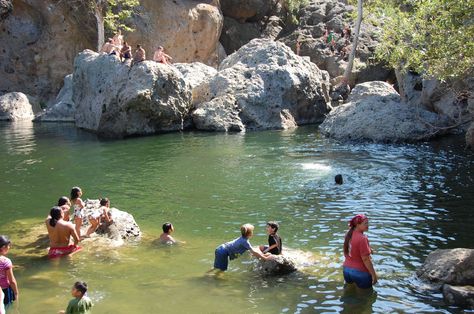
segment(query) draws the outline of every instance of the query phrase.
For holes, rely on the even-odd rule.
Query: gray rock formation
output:
[[[447,121],[436,114],[418,107],[414,107],[403,103],[392,86],[384,82],[367,82],[356,86],[349,96],[348,102],[332,110],[320,126],[320,131],[327,136],[341,140],[366,140],[380,142],[399,142],[423,140],[434,136],[439,133],[440,127],[446,126]]]
[[[261,260],[258,262],[257,269],[262,275],[285,275],[293,272],[297,270],[296,263],[293,259],[288,256],[282,255],[273,255],[274,258],[266,261]]]
[[[0,92],[20,91],[26,94],[38,97],[41,102],[47,102],[55,97],[62,85],[64,76],[72,72],[74,58],[78,52],[86,48],[96,48],[96,20],[92,14],[88,14],[86,10],[75,10],[69,5],[73,2],[80,3],[80,1],[65,1],[47,0],[39,1],[21,0],[9,1],[1,0],[0,5],[0,12],[5,4],[13,2],[13,10],[7,9],[8,14],[1,23],[0,40],[2,44],[0,51]]]
[[[32,121],[34,117],[35,113],[39,112],[40,109],[38,105],[30,103],[30,100],[28,96],[22,93],[18,92],[13,92],[0,96],[0,120],[14,121],[25,120]]]
[[[192,90],[193,98],[193,103],[195,103],[194,99],[197,98],[196,92],[196,87],[200,86],[203,82],[207,80],[217,74],[217,70],[215,68],[211,67],[199,62],[195,62],[191,63],[176,63],[172,65],[182,74],[184,79],[190,86]]]
[[[444,284],[442,290],[443,295],[445,302],[451,305],[455,305],[474,310],[474,286],[452,286],[448,284]]]
[[[182,130],[184,120],[190,108],[192,98],[190,85],[185,82],[181,73],[173,67],[151,61],[145,61],[132,66],[122,63],[115,57],[86,50],[78,55],[75,60],[73,79],[73,101],[76,106],[75,122],[78,127],[95,132],[100,136],[111,138],[122,138],[128,136],[143,135]]]
[[[354,21],[351,16],[356,8],[347,5],[347,1],[331,0],[311,0],[308,4],[303,7],[298,14],[299,20],[296,30],[286,30],[282,31],[289,34],[279,39],[295,51],[297,41],[301,42],[300,55],[310,57],[312,62],[316,63],[319,68],[328,71],[332,78],[342,75],[346,66],[347,61],[342,52],[343,48],[349,52],[352,46],[352,38],[348,43],[341,37],[341,33],[346,24],[353,28]],[[356,58],[354,63],[353,76],[350,81],[351,85],[362,82],[377,80],[386,80],[392,71],[383,65],[369,60],[374,56],[375,48],[378,42],[378,30],[372,24],[363,22],[357,48]],[[330,47],[326,42],[325,36],[325,27],[334,32],[335,36],[335,49],[334,53],[331,52]]]
[[[424,280],[434,283],[442,284],[446,283],[452,285],[474,285],[474,249],[456,248],[458,249],[439,249],[434,251],[429,254],[422,266],[417,272],[418,277]]]
[[[457,249],[439,249],[430,253],[421,267],[417,272],[417,276],[421,279],[427,281],[436,287],[441,289],[445,300],[449,304],[474,309],[474,249],[455,248]]]
[[[104,222],[96,232],[96,234],[114,241],[131,240],[136,239],[141,236],[141,231],[131,214],[112,207],[110,210],[111,217],[113,220],[112,224],[108,225]],[[81,234],[85,234],[89,226],[88,216],[92,214],[100,208],[100,200],[87,200],[84,210],[83,224],[81,228]]]
[[[329,78],[326,72],[320,70],[308,60],[295,55],[290,49],[281,43],[262,39],[255,39],[235,53],[227,57],[222,63],[217,74],[196,88],[197,100],[196,110],[192,114],[194,123],[197,129],[213,131],[234,131],[293,128],[299,125],[319,122],[329,110]]]
[[[64,79],[64,84],[56,98],[55,103],[37,116],[34,121],[51,122],[74,122],[75,110],[75,106],[72,100],[73,93],[72,88],[72,74],[68,74]]]
[[[0,22],[1,22],[11,13],[13,9],[13,5],[12,0],[0,0]]]

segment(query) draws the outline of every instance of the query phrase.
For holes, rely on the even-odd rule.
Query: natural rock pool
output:
[[[55,313],[66,306],[70,297],[70,288],[77,279],[88,282],[95,313],[309,313],[338,312],[351,313],[376,312],[437,313],[460,312],[458,308],[445,306],[439,292],[430,290],[413,275],[429,252],[437,248],[472,247],[474,219],[474,154],[461,149],[464,140],[454,138],[415,145],[346,144],[319,137],[316,125],[288,131],[249,132],[245,134],[179,133],[117,141],[103,141],[68,124],[0,123],[0,233],[9,235],[13,243],[9,256],[16,267],[14,271],[20,288],[19,313]],[[82,186],[85,198],[109,197],[113,206],[133,214],[144,235],[139,243],[116,248],[106,248],[89,240],[83,244],[85,249],[70,259],[48,261],[41,234],[43,222],[52,205],[74,185]],[[255,260],[246,256],[231,262],[229,271],[221,278],[204,276],[212,266],[215,247],[238,236],[239,226],[246,222],[256,225],[256,234],[251,240],[253,246],[266,243],[265,224],[267,220],[279,220],[283,246],[313,254],[314,260],[300,272],[281,277],[262,277],[252,270]],[[344,291],[341,266],[343,237],[350,217],[359,212],[366,213],[370,220],[369,239],[375,253],[372,257],[380,279],[373,294],[361,297]],[[154,242],[161,232],[161,224],[171,220],[176,230],[173,236],[187,243],[178,247],[161,247]],[[342,173],[346,182],[341,186],[334,186],[334,176]]]

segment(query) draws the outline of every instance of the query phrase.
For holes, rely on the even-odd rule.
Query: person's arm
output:
[[[250,247],[249,251],[250,249],[251,254],[258,258],[265,260],[271,259],[271,254],[269,253],[263,253],[259,250],[257,250],[252,247]]]
[[[164,53],[163,54],[167,59],[171,60],[174,59],[170,56]]]
[[[13,266],[9,268],[6,273],[7,277],[14,292],[15,297],[18,302],[19,299],[19,292],[17,284],[15,277],[13,273]]]
[[[277,248],[278,246],[278,244],[274,243],[276,244],[274,244],[270,246],[265,250],[264,249],[263,253],[267,253],[268,252],[274,248]]]
[[[73,224],[71,223],[69,226],[71,234],[69,234],[73,237],[74,241],[74,245],[77,245],[79,243],[80,239],[77,233]]]
[[[367,256],[362,256],[362,260],[364,264],[369,271],[372,277],[372,284],[374,285],[377,283],[378,279],[377,275],[373,266],[370,255],[365,255]]]

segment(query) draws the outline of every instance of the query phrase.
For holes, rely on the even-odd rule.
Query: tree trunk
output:
[[[352,70],[356,51],[358,43],[361,24],[363,16],[363,9],[362,0],[358,0],[358,16],[357,21],[355,27],[354,38],[352,46],[351,53],[350,52],[348,63],[344,73],[344,81],[343,79],[344,84],[348,84],[349,82],[350,75],[352,74]]]
[[[100,3],[98,3],[95,9],[95,16],[97,23],[97,51],[100,51],[105,42],[104,27],[104,20]]]

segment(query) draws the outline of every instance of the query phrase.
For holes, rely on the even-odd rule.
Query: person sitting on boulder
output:
[[[258,248],[264,253],[270,253],[274,255],[280,255],[282,251],[282,242],[280,237],[277,233],[279,227],[278,223],[273,221],[268,221],[270,222],[267,222],[266,230],[268,235],[269,235],[268,240],[268,245],[263,245]]]
[[[56,206],[51,209],[49,217],[45,221],[50,241],[50,246],[48,254],[48,258],[55,258],[65,256],[76,252],[83,249],[77,245],[80,242],[79,237],[72,223],[63,220],[63,212],[61,208]],[[74,243],[70,244],[71,236],[73,239]]]
[[[108,198],[102,198],[100,201],[100,206],[98,209],[91,211],[88,217],[90,225],[86,233],[86,237],[90,237],[90,235],[96,231],[101,223],[105,222],[103,223],[109,224],[113,221],[110,214],[109,210],[110,206],[110,202]]]
[[[68,197],[64,196],[62,196],[58,201],[57,207],[58,206],[62,209],[63,213],[63,217],[64,221],[69,221],[70,219],[70,209],[71,203]]]
[[[123,62],[128,61],[126,60],[131,60],[132,57],[131,52],[131,48],[126,41],[125,43],[124,41],[120,54],[121,54],[121,58]]]
[[[164,50],[165,49],[161,46],[159,46],[156,50],[153,57],[153,60],[160,63],[166,64],[170,64],[170,62],[173,58],[165,53]]]
[[[252,247],[249,240],[253,235],[254,226],[250,224],[245,224],[240,227],[241,233],[241,237],[237,238],[232,241],[225,243],[221,245],[216,248],[215,253],[214,268],[208,271],[208,273],[215,270],[222,271],[226,271],[228,267],[228,263],[229,259],[232,260],[237,258],[248,250],[254,256],[263,260],[268,260],[272,258],[272,255],[269,253],[263,253],[259,250]]]
[[[117,30],[119,31],[113,36],[112,41],[113,44],[120,47],[124,44],[123,37],[122,33],[121,35],[121,30]]]
[[[110,37],[105,44],[102,47],[100,52],[106,53],[110,55],[115,55],[116,53],[116,49],[119,47],[113,44],[113,41]]]
[[[140,62],[145,61],[146,57],[145,50],[140,46],[142,45],[138,44],[133,59],[133,63],[135,64]]]

